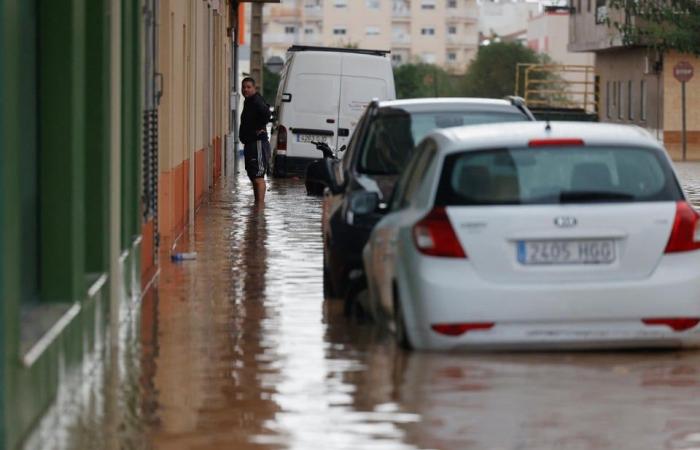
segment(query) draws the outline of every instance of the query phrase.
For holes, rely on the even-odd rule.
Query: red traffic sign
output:
[[[673,74],[676,79],[680,82],[686,82],[693,78],[694,72],[693,66],[689,62],[685,61],[679,61],[673,68]]]

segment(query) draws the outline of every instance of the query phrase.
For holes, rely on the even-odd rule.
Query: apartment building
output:
[[[672,158],[681,159],[681,132],[682,128],[681,85],[673,76],[673,68],[679,61],[686,61],[700,69],[700,59],[691,55],[685,55],[674,52],[659,53],[652,49],[640,46],[625,46],[617,32],[606,24],[606,17],[619,21],[627,20],[622,11],[608,10],[605,0],[572,0],[569,33],[569,50],[579,52],[595,52],[595,69],[600,81],[599,120],[603,122],[628,123],[646,128],[665,144]],[[700,109],[688,108],[686,120],[687,126],[687,159],[700,160]],[[686,104],[695,106],[700,100],[700,77],[695,77],[686,83]]]
[[[390,50],[394,64],[413,62],[434,63],[456,73],[464,72],[476,54],[478,46],[478,9],[476,0],[283,0],[277,4],[268,4],[264,6],[263,42],[265,59],[275,56],[284,56],[287,48],[295,44],[329,46],[346,46]]]

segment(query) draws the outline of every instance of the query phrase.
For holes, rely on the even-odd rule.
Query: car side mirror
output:
[[[349,197],[349,208],[354,214],[363,215],[369,214],[382,209],[378,192],[356,191]]]

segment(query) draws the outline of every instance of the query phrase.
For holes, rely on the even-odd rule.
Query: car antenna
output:
[[[551,127],[549,119],[546,119],[546,122],[545,131],[551,131]]]

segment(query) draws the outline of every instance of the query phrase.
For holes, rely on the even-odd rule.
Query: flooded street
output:
[[[131,337],[133,348],[118,365],[121,382],[102,385],[105,407],[80,412],[90,418],[61,432],[67,448],[244,449],[566,449],[638,450],[643,449],[700,449],[700,352],[464,354],[407,353],[397,349],[392,337],[372,326],[346,319],[341,301],[322,299],[320,199],[307,197],[301,180],[272,180],[265,208],[254,208],[249,181],[241,174],[218,188],[197,216],[196,233],[179,241],[177,251],[197,251],[196,261],[170,262],[167,248],[163,251],[158,289],[145,297],[135,321],[139,331]],[[700,206],[700,163],[677,165],[688,191]],[[121,397],[118,425],[107,411],[114,395]]]

